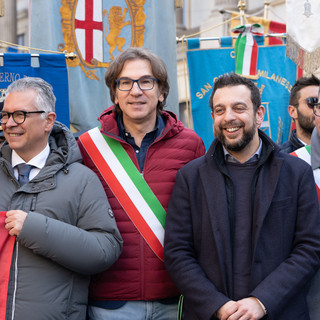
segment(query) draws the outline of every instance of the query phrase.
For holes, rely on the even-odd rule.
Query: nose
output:
[[[2,126],[9,127],[17,126],[17,124],[13,119],[13,115],[11,115],[8,120],[6,124]]]
[[[230,121],[235,119],[236,117],[235,118],[235,113],[233,109],[231,107],[229,108],[230,107],[226,108],[224,115],[224,120],[226,121]]]
[[[139,86],[138,87],[138,83],[136,81],[135,83],[134,81],[133,86],[130,91],[130,94],[133,95],[141,95],[143,93]]]

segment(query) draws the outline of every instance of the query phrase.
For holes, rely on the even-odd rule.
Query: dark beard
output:
[[[254,126],[249,130],[244,130],[243,135],[240,140],[237,141],[233,143],[228,141],[223,133],[223,129],[219,128],[220,130],[216,135],[216,137],[222,144],[227,150],[233,151],[237,152],[242,150],[252,141],[256,131],[256,125],[252,125]]]
[[[297,109],[297,113],[298,117],[297,119],[300,126],[303,131],[308,134],[311,135],[313,131],[315,125],[314,124],[314,117],[311,118],[311,121],[309,117],[305,116],[301,113],[300,114],[299,109]]]

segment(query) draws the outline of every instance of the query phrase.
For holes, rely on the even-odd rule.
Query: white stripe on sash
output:
[[[140,213],[143,218],[147,223],[152,230],[163,247],[164,240],[164,229],[156,217],[154,213],[138,190],[129,176],[101,134],[98,128],[94,128],[88,131],[88,132],[105,161],[106,161],[114,174]]]

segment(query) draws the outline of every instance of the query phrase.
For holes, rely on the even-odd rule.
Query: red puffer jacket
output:
[[[122,254],[112,267],[103,273],[93,277],[90,288],[90,299],[97,300],[157,300],[177,296],[178,292],[165,268],[163,263],[150,248],[131,221],[103,179],[79,140],[79,145],[85,165],[94,170],[101,180],[106,192],[124,242]],[[166,126],[161,135],[150,146],[147,152],[144,166],[143,175],[146,181],[166,211],[177,172],[183,165],[205,153],[204,144],[198,135],[193,131],[184,127],[181,121],[179,121],[173,113],[165,111],[161,114],[166,122]],[[101,132],[110,137],[119,140],[137,168],[139,167],[135,153],[132,147],[120,138],[115,114],[112,107],[104,111],[99,119],[101,123]]]

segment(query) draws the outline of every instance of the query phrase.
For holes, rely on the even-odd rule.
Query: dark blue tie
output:
[[[21,187],[29,181],[29,174],[33,166],[25,163],[21,163],[16,166],[18,171],[18,181],[20,185]]]

